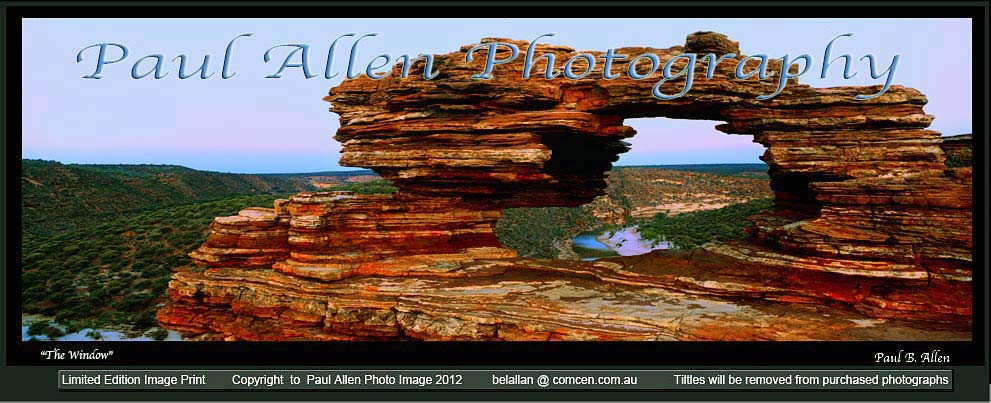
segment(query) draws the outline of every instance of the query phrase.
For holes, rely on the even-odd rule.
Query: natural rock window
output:
[[[415,65],[409,79],[354,79],[330,90],[327,98],[342,124],[334,138],[342,143],[341,165],[371,168],[399,189],[395,196],[303,192],[264,211],[256,209],[214,222],[212,236],[192,257],[210,268],[202,273],[178,273],[170,284],[171,303],[158,313],[163,326],[209,338],[246,339],[313,339],[628,340],[785,339],[789,340],[902,339],[970,339],[972,242],[971,167],[947,165],[939,133],[926,129],[934,118],[924,112],[925,96],[913,89],[893,85],[882,97],[854,101],[870,87],[815,88],[794,83],[772,100],[758,101],[756,96],[773,92],[774,82],[732,79],[732,63],[720,64],[714,79],[697,82],[688,96],[662,102],[651,95],[651,82],[627,79],[601,80],[601,72],[580,80],[521,80],[518,64],[506,64],[491,81],[470,79],[479,67],[465,63],[462,51],[435,57],[446,74],[433,80],[416,79],[423,64]],[[606,174],[634,132],[625,120],[646,117],[721,121],[720,132],[750,136],[764,147],[774,207],[757,217],[745,240],[714,243],[693,252],[593,262],[520,258],[500,244],[493,229],[504,209],[524,207],[576,207],[592,202],[606,190]],[[647,50],[667,58],[683,50],[720,53],[737,45],[718,33],[696,33],[683,46]],[[541,53],[552,52],[565,61],[573,49],[541,44]],[[862,327],[863,318],[892,320],[888,327]]]

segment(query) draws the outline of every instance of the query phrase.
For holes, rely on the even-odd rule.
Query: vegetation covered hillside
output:
[[[572,245],[571,239],[576,236],[599,227],[603,224],[590,211],[582,207],[568,208],[547,208],[516,208],[503,210],[503,215],[497,223],[495,230],[498,239],[503,246],[513,250],[523,257],[552,258],[567,257]]]
[[[333,175],[346,173],[294,174],[265,175],[220,173],[195,170],[179,166],[163,165],[79,165],[37,160],[22,160],[22,227],[26,234],[51,234],[102,222],[123,213],[222,199],[240,195],[263,194],[283,194],[313,189],[310,179],[311,174],[333,179]]]
[[[713,210],[698,211],[686,214],[671,216],[661,213],[650,219],[643,220],[638,225],[640,235],[645,239],[657,241],[668,241],[682,249],[693,249],[705,243],[715,240],[723,241],[744,239],[744,229],[747,224],[746,218],[772,206],[772,198],[754,200]]]
[[[165,292],[172,270],[195,270],[187,254],[204,242],[214,217],[232,215],[247,207],[271,207],[275,199],[289,195],[266,194],[234,197],[222,200],[162,208],[121,215],[96,224],[52,235],[26,235],[22,244],[22,291],[23,313],[51,316],[70,333],[85,328],[103,328],[123,325],[139,332],[158,325],[153,314],[166,299]],[[340,185],[332,190],[346,190],[364,193],[387,193],[395,190],[384,180]],[[62,331],[51,327],[35,331]]]
[[[155,317],[156,305],[165,301],[165,292],[172,270],[188,268],[190,261],[187,254],[205,241],[211,220],[217,216],[232,215],[244,207],[272,205],[277,195],[254,195],[135,213],[94,225],[49,236],[26,236],[22,246],[22,300],[24,312],[52,316],[71,333],[82,328],[100,328],[116,325],[129,325],[139,330],[158,326]]]

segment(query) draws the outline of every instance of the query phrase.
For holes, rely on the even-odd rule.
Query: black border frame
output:
[[[4,76],[5,184],[4,188],[5,274],[5,361],[6,366],[167,365],[321,365],[383,365],[424,366],[479,365],[506,366],[567,365],[651,366],[666,365],[864,366],[873,365],[872,354],[879,351],[925,351],[939,348],[952,357],[952,366],[980,366],[987,367],[988,214],[987,142],[988,2],[814,3],[791,4],[779,2],[745,4],[726,2],[615,2],[606,4],[576,1],[570,2],[457,4],[452,2],[424,2],[413,6],[397,2],[357,3],[261,2],[160,3],[96,2],[86,5],[68,2],[52,2],[45,4],[4,3],[3,8],[5,34]],[[427,342],[165,342],[23,342],[15,331],[20,329],[20,185],[21,133],[21,52],[21,18],[129,18],[133,17],[184,18],[309,18],[355,16],[383,18],[448,16],[469,14],[473,16],[541,18],[593,17],[820,18],[843,17],[866,18],[972,18],[974,54],[973,84],[974,179],[974,257],[972,342],[705,342]],[[42,361],[38,352],[56,345],[61,348],[96,347],[115,350],[115,359],[105,362]]]

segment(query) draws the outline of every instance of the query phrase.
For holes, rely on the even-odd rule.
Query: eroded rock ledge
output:
[[[332,89],[327,99],[341,119],[342,165],[371,168],[400,189],[394,196],[372,196],[332,192],[302,193],[276,203],[273,209],[247,209],[236,216],[215,219],[208,242],[190,255],[207,270],[177,273],[168,289],[172,302],[158,313],[161,325],[209,339],[270,339],[589,340],[868,340],[965,339],[970,337],[972,254],[972,183],[970,166],[947,167],[939,133],[925,129],[934,117],[924,114],[925,97],[916,90],[895,86],[878,98],[859,102],[852,97],[867,90],[857,87],[817,89],[794,83],[772,101],[757,101],[756,96],[774,91],[775,81],[732,80],[734,63],[720,64],[713,80],[697,81],[688,96],[664,102],[651,97],[652,80],[602,79],[600,70],[581,80],[520,79],[522,63],[501,65],[491,80],[471,80],[479,66],[465,63],[463,51],[435,58],[441,76],[432,80],[414,79],[422,64],[413,66],[410,78],[354,79]],[[628,145],[622,141],[636,133],[623,119],[648,116],[725,121],[716,128],[726,133],[750,135],[763,146],[776,202],[772,210],[752,218],[748,242],[710,245],[691,254],[665,253],[595,262],[548,261],[517,258],[498,244],[492,229],[503,207],[579,206],[603,193],[605,173]],[[691,52],[723,52],[738,45],[717,33],[696,33],[686,40]],[[621,54],[658,53],[664,60],[687,50],[679,45],[668,49],[618,49]],[[561,46],[538,46],[565,59],[575,51]]]

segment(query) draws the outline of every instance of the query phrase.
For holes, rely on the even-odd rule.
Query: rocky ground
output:
[[[164,326],[185,332],[194,339],[261,340],[309,339],[324,340],[390,339],[451,340],[931,340],[966,340],[971,337],[966,324],[946,323],[935,326],[930,323],[880,318],[868,314],[884,303],[883,296],[861,296],[856,307],[831,301],[820,294],[835,292],[856,292],[858,285],[822,285],[816,293],[805,290],[780,272],[759,280],[687,264],[689,257],[658,251],[648,255],[581,263],[552,260],[482,261],[444,271],[442,275],[430,277],[392,277],[362,276],[334,282],[313,281],[268,270],[210,269],[202,273],[178,273],[169,291],[176,303],[159,312],[159,319]],[[700,251],[715,260],[719,255]]]

